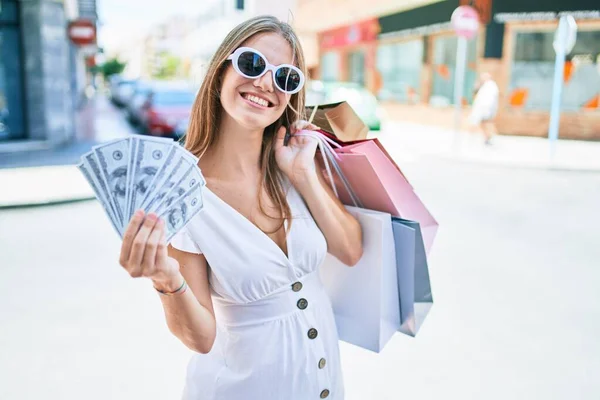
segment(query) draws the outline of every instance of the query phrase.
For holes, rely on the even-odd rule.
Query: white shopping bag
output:
[[[341,340],[375,352],[380,352],[393,335],[400,327],[400,315],[395,246],[390,214],[350,206],[346,206],[347,210],[358,219],[363,231],[363,256],[355,266],[349,268],[329,253],[320,269],[321,278],[331,299],[339,336]]]

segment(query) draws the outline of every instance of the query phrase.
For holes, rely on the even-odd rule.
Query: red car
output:
[[[177,85],[165,82],[153,86],[150,94],[142,109],[141,118],[141,126],[142,132],[154,136],[158,136],[171,137],[177,139],[175,129],[182,121],[188,120],[194,100],[197,93],[187,85]]]

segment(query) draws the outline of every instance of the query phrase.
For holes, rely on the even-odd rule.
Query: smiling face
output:
[[[240,125],[250,130],[258,130],[266,128],[280,118],[288,105],[291,95],[284,93],[277,89],[273,81],[273,73],[269,71],[257,79],[249,79],[238,74],[232,66],[231,61],[227,61],[228,63],[222,78],[221,93],[221,103],[227,115],[226,118],[232,118]],[[264,55],[268,62],[276,66],[282,64],[294,64],[292,49],[290,45],[281,35],[274,33],[263,33],[252,37],[243,44],[244,47],[250,47],[257,50]]]

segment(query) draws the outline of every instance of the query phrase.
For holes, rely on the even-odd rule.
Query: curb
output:
[[[37,167],[6,169],[0,170],[0,187],[5,188],[0,194],[0,209],[10,209],[53,205],[58,204],[63,204],[94,199],[95,194],[83,176],[74,165]]]
[[[93,200],[95,199],[95,195],[91,197],[71,198],[34,202],[22,203],[4,204],[0,204],[0,211],[5,210],[9,210],[30,208],[50,206],[61,205],[81,202]]]

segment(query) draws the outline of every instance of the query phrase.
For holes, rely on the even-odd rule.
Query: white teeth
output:
[[[246,99],[264,107],[268,107],[269,103],[265,100],[255,96],[249,94],[245,94],[244,97]]]

